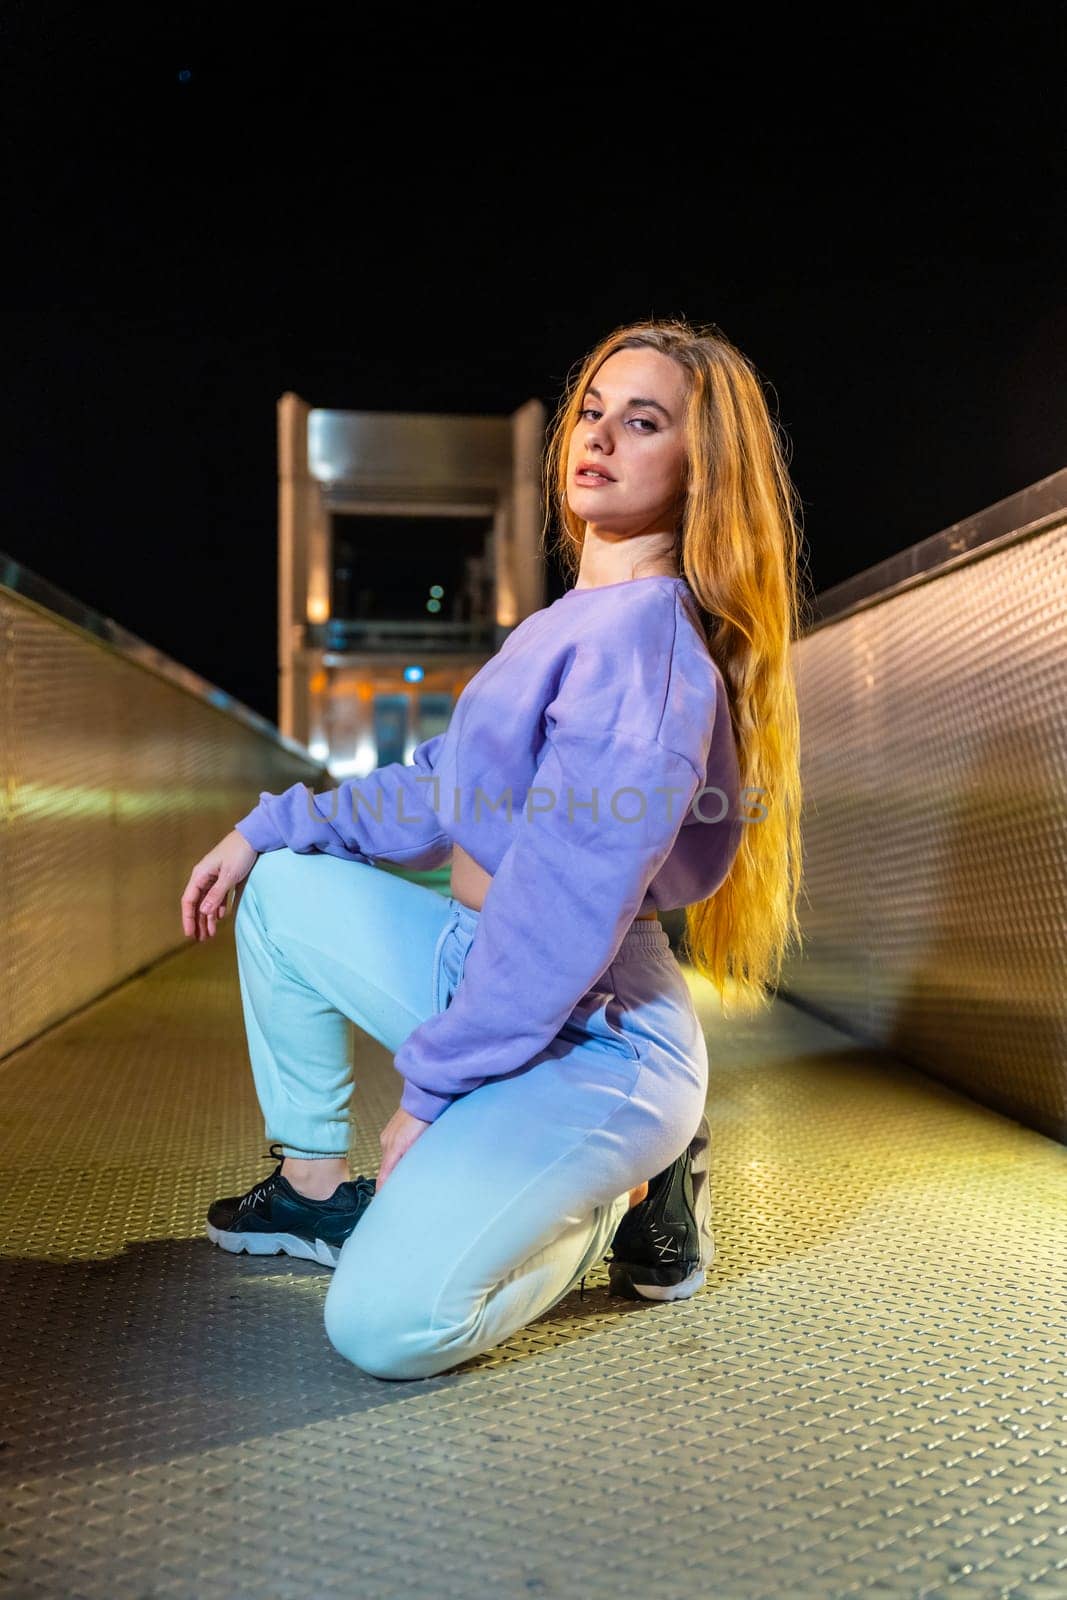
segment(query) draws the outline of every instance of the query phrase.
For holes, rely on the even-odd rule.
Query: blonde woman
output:
[[[447,730],[417,747],[412,765],[394,763],[318,796],[301,784],[261,800],[194,869],[182,903],[187,935],[211,938],[237,885],[235,935],[250,1060],[275,1170],[258,1185],[209,1208],[208,1237],[230,1251],[305,1255],[335,1269],[324,1304],[327,1337],[344,1357],[378,1378],[428,1377],[488,1350],[558,1303],[608,1251],[611,1290],[655,1302],[689,1296],[704,1285],[712,1257],[707,1048],[688,984],[657,913],[686,907],[683,951],[696,971],[743,1012],[764,1004],[796,925],[799,860],[798,726],[789,647],[798,627],[796,503],[777,429],[752,364],[717,329],[663,320],[620,327],[599,343],[568,381],[545,451],[546,504],[572,584],[559,599],[523,620],[461,693]],[[381,1133],[377,1181],[348,1172],[352,1071],[347,1018],[394,1052],[401,1102]],[[380,860],[426,869],[452,859],[449,897],[375,867]]]

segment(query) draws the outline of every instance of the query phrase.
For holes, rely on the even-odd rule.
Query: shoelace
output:
[[[237,1209],[238,1215],[254,1206],[257,1200],[270,1194],[275,1186],[272,1180],[268,1179],[262,1184],[247,1192],[241,1199]]]
[[[259,1199],[268,1196],[276,1185],[276,1180],[280,1173],[281,1162],[285,1159],[280,1143],[269,1146],[270,1154],[262,1159],[270,1159],[276,1162],[277,1170],[261,1183],[257,1184],[242,1197],[237,1209],[238,1215],[252,1208]]]

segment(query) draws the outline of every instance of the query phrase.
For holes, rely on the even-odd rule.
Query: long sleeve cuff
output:
[[[433,1122],[452,1103],[456,1096],[436,1094],[421,1088],[416,1084],[406,1081],[400,1102],[401,1108],[413,1116],[427,1122]]]
[[[258,805],[233,825],[259,853],[286,847],[298,853],[327,853],[346,860],[369,862],[380,859],[428,869],[447,861],[453,842],[436,814],[438,782],[433,767],[446,733],[442,732],[415,748],[413,764],[392,763],[375,769],[363,779],[346,780],[335,789],[314,795],[307,784],[297,782],[281,794],[261,793]]]
[[[286,841],[275,824],[271,820],[262,802],[274,798],[265,792],[260,796],[260,803],[233,826],[258,853],[264,853],[284,847]]]

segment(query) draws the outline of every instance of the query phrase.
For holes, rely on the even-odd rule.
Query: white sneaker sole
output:
[[[691,1297],[706,1283],[706,1271],[704,1267],[699,1267],[685,1279],[676,1285],[657,1285],[632,1283],[633,1290],[643,1298],[658,1301],[672,1301]]]
[[[296,1257],[315,1261],[324,1266],[336,1268],[341,1249],[320,1240],[312,1242],[297,1236],[280,1233],[233,1233],[221,1231],[208,1222],[205,1229],[211,1241],[230,1253],[257,1255],[269,1255],[283,1253]]]

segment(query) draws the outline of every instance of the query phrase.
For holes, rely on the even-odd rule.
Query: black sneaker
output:
[[[715,1254],[711,1223],[710,1169],[710,1126],[706,1114],[686,1150],[663,1172],[650,1179],[647,1197],[624,1215],[614,1236],[609,1264],[609,1292],[631,1299],[673,1300],[691,1297],[703,1286]]]
[[[270,1154],[278,1163],[272,1174],[241,1196],[216,1200],[208,1209],[206,1232],[211,1241],[232,1253],[267,1254],[285,1253],[335,1268],[343,1245],[375,1194],[376,1180],[362,1177],[340,1183],[332,1196],[324,1200],[315,1200],[299,1194],[281,1173],[283,1157],[280,1145],[271,1144]]]

